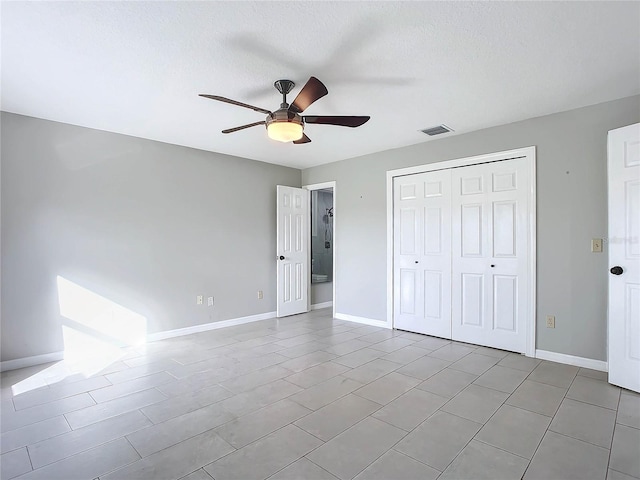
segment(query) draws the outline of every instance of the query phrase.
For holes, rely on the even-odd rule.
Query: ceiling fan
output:
[[[266,125],[268,136],[273,139],[283,142],[292,142],[297,145],[311,142],[310,138],[304,133],[304,124],[324,124],[351,127],[361,126],[369,120],[370,116],[304,116],[300,115],[306,108],[319,99],[328,94],[328,91],[323,83],[315,77],[311,77],[291,104],[286,103],[286,96],[296,84],[290,80],[279,80],[274,83],[275,88],[282,94],[282,102],[279,109],[274,112],[258,107],[216,95],[200,94],[199,96],[243,107],[266,114],[266,120],[228,129],[221,131],[225,134],[231,133],[258,125]]]

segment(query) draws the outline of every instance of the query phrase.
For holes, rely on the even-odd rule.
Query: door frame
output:
[[[527,335],[525,355],[529,357],[535,357],[536,333],[536,184],[536,146],[530,146],[516,149],[438,162],[386,171],[387,183],[386,187],[387,199],[387,323],[392,329],[394,321],[393,315],[394,267],[394,225],[393,184],[396,177],[467,166],[526,157],[529,165],[531,182],[529,192],[529,225],[528,232],[529,254],[528,271],[530,287],[527,297],[529,307],[524,326]]]
[[[333,228],[332,237],[333,247],[332,270],[332,317],[335,318],[337,301],[336,297],[337,287],[336,260],[338,247],[337,238],[337,195],[337,190],[336,181],[329,181],[320,183],[305,185],[301,188],[311,191],[329,188],[333,188]],[[311,247],[311,215],[310,213],[307,227],[308,235],[308,262],[309,279],[308,288],[309,310],[311,307]],[[311,193],[309,196],[309,207],[311,203]]]

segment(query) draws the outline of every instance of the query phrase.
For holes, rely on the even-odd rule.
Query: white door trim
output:
[[[333,189],[333,209],[334,214],[333,219],[333,232],[332,236],[333,246],[333,252],[332,267],[333,271],[332,280],[332,317],[336,318],[336,310],[337,300],[336,296],[337,292],[337,280],[336,261],[338,246],[337,238],[338,236],[337,219],[338,215],[337,202],[337,190],[336,181],[330,181],[321,183],[305,185],[301,187],[310,191],[331,188]],[[309,215],[309,223],[307,227],[309,233],[308,238],[308,265],[311,266],[311,223],[310,225],[311,215]],[[310,279],[308,285],[309,291],[308,293],[309,303],[311,295],[310,293],[311,283]],[[311,270],[309,267],[309,273]]]
[[[536,174],[536,146],[530,146],[517,149],[439,162],[386,171],[387,183],[386,189],[387,197],[387,322],[388,328],[393,328],[393,291],[394,287],[393,270],[394,251],[393,236],[393,181],[394,177],[479,164],[524,157],[528,159],[530,169],[531,187],[529,193],[530,207],[529,211],[530,225],[528,243],[529,241],[529,263],[528,268],[529,280],[531,287],[528,294],[530,307],[525,323],[527,338],[525,356],[535,357],[536,353],[535,345],[536,333]]]

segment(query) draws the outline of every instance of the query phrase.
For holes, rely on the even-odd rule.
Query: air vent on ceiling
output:
[[[443,124],[441,125],[421,130],[424,133],[430,136],[440,135],[441,134],[454,131],[452,129]]]

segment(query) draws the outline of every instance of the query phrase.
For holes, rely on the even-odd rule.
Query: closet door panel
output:
[[[395,328],[447,338],[451,337],[450,309],[451,305],[451,241],[450,230],[451,172],[446,170],[394,178],[394,324]]]
[[[454,288],[452,292],[452,339],[519,352],[524,352],[526,348],[526,334],[524,328],[527,311],[528,278],[527,274],[528,250],[528,197],[526,188],[529,183],[527,161],[521,158],[454,169],[451,182],[457,187],[452,194],[452,207],[454,222],[452,226],[452,271]]]

